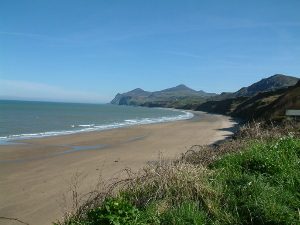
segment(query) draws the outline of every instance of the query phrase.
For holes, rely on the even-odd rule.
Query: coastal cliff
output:
[[[194,90],[182,84],[175,87],[170,88],[159,91],[152,92],[144,91],[143,89],[139,88],[133,90],[122,94],[118,93],[115,97],[111,102],[111,104],[124,105],[146,106],[149,107],[163,107],[182,108],[188,104],[199,104],[199,102],[203,102],[207,99],[211,97],[218,95],[214,93],[208,93],[201,90],[199,91]]]
[[[281,74],[275,74],[275,75],[265,78],[246,87],[244,87],[235,92],[229,93],[224,92],[220,94],[211,93],[207,93],[203,91],[196,91],[182,84],[172,88],[165,89],[161,91],[149,92],[139,88],[133,90],[122,94],[118,93],[110,104],[125,105],[143,106],[150,107],[164,107],[186,109],[196,110],[233,116],[242,118],[248,120],[262,118],[275,119],[279,119],[283,117],[286,109],[291,108],[297,109],[300,108],[300,101],[299,78]]]

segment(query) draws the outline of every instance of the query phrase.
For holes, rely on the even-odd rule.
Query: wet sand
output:
[[[157,160],[161,155],[165,159],[174,159],[194,145],[203,144],[210,144],[223,139],[232,134],[231,130],[235,123],[228,116],[214,115],[194,111],[195,117],[189,120],[166,123],[136,126],[105,131],[84,133],[52,137],[25,140],[17,144],[0,145],[0,216],[17,218],[33,225],[41,225],[48,224],[62,217],[63,210],[62,206],[64,203],[63,196],[68,190],[71,181],[75,174],[80,174],[80,192],[85,193],[91,190],[101,175],[101,179],[107,180],[119,174],[121,170],[128,167],[134,170],[141,168],[149,162]],[[17,222],[0,219],[0,224],[21,224]]]

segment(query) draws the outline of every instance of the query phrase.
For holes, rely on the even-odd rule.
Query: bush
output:
[[[139,213],[138,209],[131,204],[125,200],[121,198],[108,198],[101,207],[94,209],[93,209],[87,213],[87,221],[88,219],[90,225],[108,224],[117,225],[129,225],[138,224],[137,222],[139,214]]]

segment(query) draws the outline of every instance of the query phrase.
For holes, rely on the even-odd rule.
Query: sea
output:
[[[41,102],[29,101],[0,100],[0,144],[4,144],[16,140],[71,134],[83,132],[98,131],[106,130],[143,124],[161,123],[166,122],[189,119],[193,117],[192,113],[180,110],[161,108],[153,108],[126,106],[121,106],[109,104],[94,104],[72,103]]]

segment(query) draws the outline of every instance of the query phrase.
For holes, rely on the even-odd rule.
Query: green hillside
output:
[[[197,110],[228,115],[241,118],[248,120],[257,119],[262,118],[260,119],[274,120],[281,119],[284,117],[286,109],[300,109],[300,82],[299,82],[294,86],[273,91],[263,92],[259,93],[252,97],[239,97],[227,99],[216,101],[208,101],[204,103],[199,105],[196,109]]]
[[[280,74],[277,74],[258,81],[247,87],[242,88],[238,91],[233,93],[223,93],[219,95],[194,90],[182,84],[172,88],[165,89],[161,91],[151,92],[145,91],[139,88],[133,90],[122,94],[117,94],[111,102],[112,104],[141,106],[152,107],[162,107],[197,110],[212,113],[224,114],[241,118],[247,120],[262,118],[267,119],[280,119],[284,117],[286,109],[300,109],[299,90],[299,78]]]
[[[182,108],[187,107],[187,105],[193,107],[200,103],[204,102],[208,98],[217,94],[211,93],[207,93],[203,91],[197,91],[190,88],[182,84],[175,87],[166,89],[160,91],[152,92],[148,92],[143,90],[139,88],[133,90],[122,94],[117,94],[111,102],[112,104],[125,105],[145,106],[150,107],[161,107]]]

